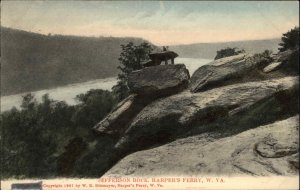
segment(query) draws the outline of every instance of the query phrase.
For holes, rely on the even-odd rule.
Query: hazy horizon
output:
[[[276,40],[281,38],[281,36],[278,37],[262,39],[241,40],[233,41],[229,41],[211,42],[196,42],[184,44],[173,44],[172,46],[190,45],[197,44],[214,44],[229,43],[234,42],[232,43],[239,42],[253,41],[268,40]],[[52,36],[59,35],[57,36],[78,37],[95,38],[102,38],[100,37],[108,38],[140,38],[146,40],[145,38],[133,36],[93,36],[85,35],[87,36],[81,35],[63,34],[59,34],[51,33]],[[29,31],[21,29],[13,28],[0,25],[0,27],[6,28],[9,29],[15,30],[32,33],[39,35],[43,35],[46,36],[50,33],[46,34],[33,31]],[[158,44],[153,44],[156,45]],[[150,40],[149,42],[151,42]]]
[[[93,37],[133,37],[142,38],[151,42],[157,45],[179,45],[201,43],[216,43],[255,40],[275,39],[278,38],[284,33],[298,25],[299,21],[299,13],[297,1],[237,2],[219,2],[191,1],[187,2],[177,1],[127,1],[123,2],[97,1],[1,1],[1,26],[16,29],[43,34],[52,34]]]

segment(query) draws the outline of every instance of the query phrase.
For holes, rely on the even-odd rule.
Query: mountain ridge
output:
[[[215,56],[217,51],[228,47],[234,48],[235,47],[239,49],[243,49],[248,53],[254,54],[256,53],[260,53],[267,49],[272,51],[274,53],[278,51],[278,45],[282,39],[278,38],[272,38],[274,39],[253,40],[237,41],[214,43],[199,43],[187,44],[170,46],[170,50],[171,49],[179,54],[180,56],[194,58],[198,58],[213,59]]]
[[[144,42],[152,43],[141,38],[127,37],[92,37],[54,34],[43,34],[5,27],[1,26],[1,95],[9,95],[31,91],[44,89],[97,79],[117,76],[119,63],[118,58],[121,51],[120,45],[125,44],[131,41],[137,44]],[[228,46],[233,47],[243,48],[249,53],[259,53],[266,49],[270,49],[275,51],[278,46],[279,39],[274,39],[270,40],[259,40],[232,42],[212,43],[198,43],[186,45],[169,46],[171,50],[177,52],[182,57],[212,59],[215,55],[217,50]]]
[[[120,46],[131,41],[136,44],[148,41],[140,38],[97,37],[84,37],[74,36],[52,35],[46,35],[8,28],[1,27],[1,47],[2,53],[1,62],[2,66],[1,83],[1,95],[7,95],[65,85],[80,82],[85,82],[91,80],[117,76],[118,72],[119,63],[118,58],[120,54],[121,50]]]

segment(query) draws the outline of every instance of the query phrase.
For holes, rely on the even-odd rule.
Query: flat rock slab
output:
[[[130,123],[133,118],[148,104],[153,100],[152,98],[142,97],[136,94],[132,94],[122,101],[101,121],[93,127],[93,129],[96,133],[101,134],[113,135],[118,136],[122,134],[126,130]]]
[[[266,73],[271,72],[277,69],[281,66],[282,62],[273,62],[267,66],[263,69],[263,73],[264,72]]]
[[[229,80],[236,79],[244,75],[255,66],[255,63],[251,62],[250,59],[248,60],[249,55],[245,54],[240,55],[232,56],[216,60],[212,62],[197,69],[192,76],[190,80],[189,88],[191,92],[198,92],[217,87],[222,85]]]
[[[192,176],[215,175],[228,175],[263,176],[286,175],[298,175],[299,157],[299,141],[298,137],[299,121],[299,115],[293,117],[249,130],[236,135],[218,139],[210,137],[209,133],[196,136],[180,139],[168,144],[155,148],[134,153],[126,157],[119,162],[102,177],[105,177],[164,176]]]
[[[134,101],[137,95],[131,95],[125,99],[118,104],[111,112],[110,114],[109,114],[101,121],[93,127],[94,131],[101,134],[116,134],[120,133],[121,130],[124,130],[122,124],[122,123],[126,122],[126,116],[127,118],[129,113],[130,115],[130,110],[132,110]]]
[[[208,64],[209,65],[218,66],[225,65],[233,63],[236,63],[243,60],[250,55],[246,54],[239,54],[237,55],[226,57],[219,59],[213,61]]]
[[[189,77],[189,73],[184,64],[178,64],[174,65],[161,65],[150,67],[145,68],[141,70],[134,71],[129,75],[128,80],[128,86],[133,93],[145,95],[168,95],[176,93],[183,90],[183,89],[187,88],[190,76]]]

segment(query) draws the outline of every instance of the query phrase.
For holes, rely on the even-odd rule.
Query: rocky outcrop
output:
[[[131,92],[142,95],[161,96],[170,95],[181,91],[187,87],[190,78],[189,73],[184,64],[179,64],[175,65],[162,65],[141,69],[143,70],[133,71],[128,77],[128,86]]]
[[[282,62],[272,62],[272,63],[266,66],[263,70],[263,72],[267,73],[270,72],[271,72],[279,68],[282,64]]]
[[[190,80],[189,88],[191,92],[195,92],[204,91],[216,87],[221,86],[229,80],[241,78],[246,73],[255,67],[257,63],[249,60],[250,55],[245,54],[241,54],[235,56],[227,57],[220,59],[214,61],[204,66],[203,66],[196,70]]]
[[[298,117],[292,117],[299,114],[299,76],[291,75],[289,70],[295,70],[289,65],[295,65],[295,61],[285,64],[291,60],[297,60],[289,57],[297,54],[289,54],[285,52],[265,59],[264,55],[252,56],[245,54],[219,59],[199,68],[191,78],[188,85],[189,75],[184,65],[163,65],[151,67],[130,74],[128,83],[130,90],[134,93],[118,105],[107,117],[93,128],[102,135],[102,139],[111,139],[110,144],[100,143],[97,150],[105,148],[106,153],[101,155],[101,172],[105,171],[118,162],[116,166],[107,173],[107,175],[178,175],[217,174],[274,175],[291,175],[297,172],[299,158],[298,143],[295,139],[298,128]],[[272,64],[265,68],[266,72],[262,70],[270,60]],[[176,166],[168,163],[174,159]],[[285,72],[282,68],[288,68]],[[281,137],[279,133],[284,133]],[[126,156],[132,153],[132,156]],[[143,152],[133,153],[137,151]]]
[[[108,115],[93,128],[98,134],[107,134],[111,135],[120,136],[128,127],[132,119],[147,105],[151,102],[158,98],[164,97],[172,94],[177,93],[187,88],[188,83],[189,79],[189,73],[184,64],[179,64],[177,65],[163,65],[155,66],[132,72],[129,76],[128,81],[128,85],[130,89],[134,94],[131,95],[118,104],[111,112],[109,115]]]
[[[181,136],[195,134],[215,128],[217,126],[229,127],[238,129],[242,129],[248,125],[257,126],[261,121],[266,122],[279,118],[277,117],[284,112],[298,112],[291,109],[297,102],[294,97],[298,97],[298,77],[287,77],[285,78],[231,85],[214,89],[199,93],[192,93],[188,91],[155,101],[145,107],[133,120],[123,136],[115,147],[121,151],[131,152],[155,145],[155,144],[173,140]],[[242,119],[249,119],[250,124],[245,125],[245,121],[239,123]],[[262,119],[260,118],[263,111],[266,116]],[[277,107],[273,110],[272,105]]]
[[[215,60],[208,64],[209,65],[216,66],[220,66],[230,64],[239,64],[243,62],[244,62],[245,58],[251,57],[250,56],[250,55],[243,53],[241,54],[235,55]]]
[[[146,98],[140,98],[138,95],[134,94],[136,95],[131,95],[122,101],[112,110],[110,114],[105,117],[102,121],[95,125],[93,129],[99,134],[118,135],[122,134],[126,129],[128,127],[128,123],[130,122],[132,118],[136,116],[136,114],[142,110],[147,104],[151,102],[151,100],[150,100],[145,97]]]
[[[186,175],[184,176],[215,175],[248,175],[257,176],[280,175],[297,175],[299,164],[299,141],[298,137],[299,129],[299,116],[295,116],[287,119],[246,131],[236,135],[222,138],[216,138],[207,133],[191,137],[180,139],[168,144],[155,148],[134,153],[126,157],[117,164],[105,174],[105,177],[138,176],[166,176],[170,175],[175,176]]]

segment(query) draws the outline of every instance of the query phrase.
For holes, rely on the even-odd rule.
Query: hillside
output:
[[[169,46],[171,47],[169,48],[178,53],[181,57],[198,58],[213,59],[216,55],[217,50],[219,50],[228,47],[236,47],[240,49],[244,49],[247,53],[260,53],[267,49],[277,53],[278,49],[278,45],[280,41],[279,37],[278,39],[257,40],[245,41],[228,42],[220,43],[197,43],[193,44],[183,45]]]
[[[63,102],[51,100],[48,96],[43,96],[41,103],[35,102],[31,95],[25,96],[21,110],[14,109],[1,113],[1,127],[5,133],[3,153],[3,178],[8,179],[15,176],[34,178],[75,177],[85,178],[114,177],[156,177],[172,175],[179,176],[241,175],[248,176],[299,176],[299,142],[298,138],[299,124],[299,48],[285,50],[275,55],[253,55],[245,53],[216,60],[200,67],[191,75],[184,64],[151,66],[132,72],[128,75],[128,86],[132,94],[119,102],[113,92],[102,90],[92,90],[78,96],[79,105],[68,105]]]
[[[56,35],[45,35],[8,28],[1,27],[1,48],[2,52],[1,63],[1,95],[7,95],[65,85],[68,84],[88,81],[94,79],[99,79],[118,75],[118,58],[121,50],[120,45],[133,41],[136,45],[146,40],[138,38],[131,38],[125,37],[121,38],[111,37],[84,37]],[[275,53],[280,39],[273,39],[271,40],[241,41],[239,42],[213,43],[203,43],[186,45],[170,46],[170,49],[178,53],[180,57],[201,58],[213,59],[216,55],[216,51],[226,47],[236,47],[245,49],[249,53],[258,53],[270,48]]]
[[[138,44],[144,41],[143,39],[135,38],[97,37],[82,37],[55,35],[45,35],[18,30],[2,27],[1,30],[1,48],[2,52],[1,61],[2,66],[1,71],[1,95],[6,95],[58,86],[77,82],[81,82],[90,80],[116,76],[118,72],[118,58],[121,50],[120,45],[125,44],[131,41]]]

